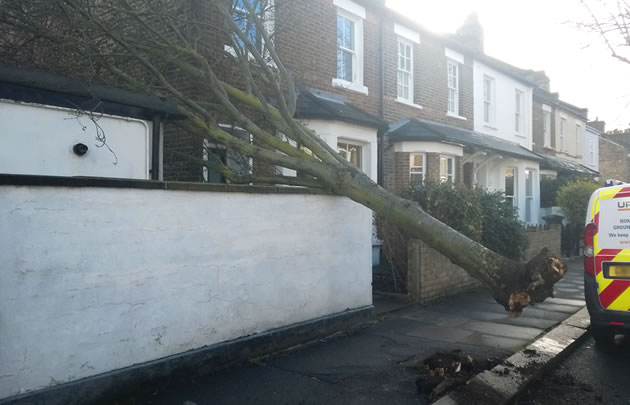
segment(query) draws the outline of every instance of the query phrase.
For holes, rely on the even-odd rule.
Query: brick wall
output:
[[[460,90],[460,115],[467,120],[446,116],[448,95],[447,82],[447,61],[444,43],[427,33],[420,31],[420,44],[414,44],[414,102],[423,108],[420,109],[397,102],[397,36],[394,32],[394,24],[392,20],[388,20],[385,25],[384,33],[385,75],[385,100],[384,109],[385,119],[392,122],[411,117],[425,119],[453,126],[469,129],[473,129],[473,70],[471,58],[465,56],[465,63],[460,66],[459,86]]]
[[[553,253],[559,257],[561,254],[561,225],[555,224],[550,226],[550,229],[546,230],[538,230],[534,229],[528,230],[529,246],[525,254],[526,260],[529,260],[539,253],[542,249],[546,247]]]
[[[401,193],[408,189],[410,184],[410,153],[402,152],[396,152],[394,155],[394,185],[393,190],[397,193]]]
[[[453,295],[472,288],[480,286],[480,282],[470,276],[462,269],[454,264],[447,258],[435,250],[429,247],[423,242],[419,240],[410,240],[408,246],[408,293],[417,303],[422,303]]]
[[[452,263],[449,259],[419,240],[410,240],[408,244],[408,283],[407,287],[408,293],[416,302],[423,303],[453,295],[480,286],[480,282],[468,275],[463,269]],[[541,248],[548,247],[552,253],[560,255],[561,231],[560,225],[552,225],[550,230],[537,230],[527,231],[530,244],[526,254],[526,260],[530,259],[540,252]]]
[[[599,139],[599,166],[600,178],[604,180],[609,179],[613,179],[625,181],[630,181],[630,165],[628,161],[628,150],[620,145],[600,136]]]

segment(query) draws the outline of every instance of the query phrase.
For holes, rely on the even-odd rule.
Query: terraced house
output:
[[[532,224],[538,223],[540,157],[532,152],[532,95],[536,85],[520,70],[483,53],[483,29],[474,15],[453,35],[438,35],[428,31],[410,19],[386,7],[383,0],[340,0],[294,1],[276,0],[273,10],[274,41],[276,50],[295,75],[300,94],[297,116],[351,161],[388,189],[402,192],[415,182],[451,182],[503,191],[517,208],[522,221]],[[237,19],[239,11],[237,6],[234,12]]]

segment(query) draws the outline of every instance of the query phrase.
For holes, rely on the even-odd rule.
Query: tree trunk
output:
[[[428,214],[415,202],[403,198],[384,189],[376,184],[364,174],[354,172],[336,173],[337,180],[333,190],[337,194],[346,196],[358,203],[371,209],[399,227],[407,236],[421,240],[448,258],[455,264],[462,268],[472,277],[482,282],[492,293],[496,301],[504,307],[513,316],[518,316],[524,307],[553,296],[553,285],[562,278],[566,271],[566,264],[554,256],[545,248],[535,257],[528,262],[519,262],[503,257],[461,234]]]

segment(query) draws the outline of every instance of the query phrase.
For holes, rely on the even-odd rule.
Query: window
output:
[[[248,12],[245,1],[249,1],[249,5],[255,10],[256,15],[262,22],[268,35],[273,36],[273,23],[272,0],[234,0],[232,4],[232,17],[237,26],[245,33],[248,38],[256,47],[263,57],[270,61],[271,57],[267,53],[265,49],[263,36],[252,15]],[[251,58],[252,56],[247,50],[244,43],[236,34],[233,39],[234,45],[242,52]],[[227,46],[226,50],[236,57],[236,52],[232,46]]]
[[[561,116],[560,125],[559,148],[559,151],[564,152],[566,148],[565,136],[566,122],[566,118]]]
[[[332,86],[341,87],[367,94],[367,87],[363,86],[363,20],[365,17],[365,9],[350,0],[332,0],[337,7],[337,63],[336,76],[332,81]]]
[[[457,62],[451,60],[447,60],[447,75],[448,95],[448,99],[447,112],[454,115],[459,115],[459,66]]]
[[[359,145],[350,143],[342,142],[337,142],[337,149],[338,153],[355,167],[362,170],[362,147]]]
[[[419,184],[424,183],[425,163],[425,155],[418,153],[411,153],[410,156],[410,185]]]
[[[495,105],[494,97],[495,89],[495,84],[494,79],[488,76],[484,76],[484,122],[487,124],[494,124],[495,116],[495,111],[494,113]]]
[[[203,183],[226,183],[228,182],[222,173],[213,169],[212,165],[220,167],[224,166],[239,175],[244,175],[251,174],[253,169],[253,161],[251,157],[242,154],[224,146],[210,142],[208,139],[204,139],[202,149],[202,160],[209,162],[208,166],[203,166],[202,171]],[[232,134],[236,137],[244,141],[252,142],[252,136],[245,130],[239,127],[225,124],[218,124],[222,129]]]
[[[534,204],[533,206],[533,199],[534,179],[535,171],[531,169],[526,169],[525,173],[526,177],[525,188],[526,188],[525,193],[526,198],[525,215],[525,220],[528,224],[532,222]]]
[[[413,44],[402,39],[398,39],[398,62],[397,85],[397,95],[399,100],[410,103],[413,103],[414,99],[413,88]]]
[[[520,90],[516,90],[515,93],[515,133],[519,134],[523,131],[522,114],[523,94]]]
[[[356,61],[357,57],[355,43],[355,26],[354,21],[341,15],[337,15],[337,42],[338,46],[337,55],[337,78],[344,80],[348,82],[353,82],[354,76],[354,71],[356,68]]]
[[[543,127],[544,143],[544,147],[551,147],[551,109],[543,104]]]
[[[504,191],[506,203],[513,205],[511,206],[516,206],[517,201],[516,196],[516,168],[506,168],[505,171]]]
[[[455,183],[455,161],[453,157],[441,156],[440,159],[440,182],[445,183],[443,182],[448,182]]]
[[[595,164],[594,151],[594,141],[591,137],[591,139],[589,139],[589,164],[593,165]]]

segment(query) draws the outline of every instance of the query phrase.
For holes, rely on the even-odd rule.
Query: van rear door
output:
[[[597,225],[597,232],[594,237],[595,271],[599,297],[602,307],[609,310],[624,311],[630,311],[630,187],[611,187],[598,190],[598,194],[591,202],[590,213],[591,221]]]

